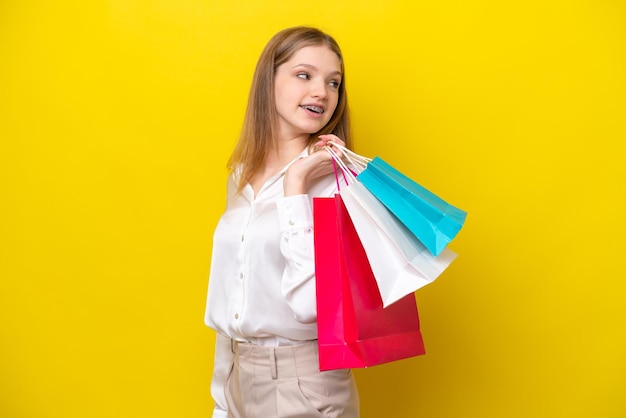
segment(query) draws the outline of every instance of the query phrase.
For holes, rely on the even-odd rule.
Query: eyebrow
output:
[[[300,63],[302,64],[297,64],[292,67],[292,68],[303,67],[313,69],[317,71],[319,71],[319,68],[314,65],[305,63]],[[341,71],[334,71],[329,75],[337,75],[342,76],[342,75]]]

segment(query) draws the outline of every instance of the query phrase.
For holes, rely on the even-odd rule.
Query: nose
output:
[[[312,97],[320,98],[324,99],[327,95],[327,85],[325,81],[326,80],[317,79],[312,83],[311,84],[311,93]]]

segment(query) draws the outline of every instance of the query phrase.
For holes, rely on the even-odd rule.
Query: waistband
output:
[[[312,341],[318,341],[316,340],[295,340],[283,337],[277,336],[269,336],[267,337],[251,337],[244,340],[235,340],[231,339],[232,343],[236,343],[254,345],[265,347],[291,346],[298,345]]]
[[[285,346],[275,346],[269,347],[231,340],[231,348],[237,359],[237,362],[251,364],[256,368],[267,368],[272,379],[276,379],[280,374],[280,378],[289,377],[296,377],[309,374],[319,371],[319,361],[317,340],[305,341],[300,344]]]

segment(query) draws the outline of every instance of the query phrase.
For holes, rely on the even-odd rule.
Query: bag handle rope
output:
[[[365,169],[368,163],[372,162],[372,159],[358,154],[355,152],[340,144],[334,142],[330,142],[331,145],[327,145],[326,148],[335,147],[340,150],[342,155],[348,162],[352,166],[356,169],[357,173],[359,173]]]
[[[332,157],[335,174],[335,178],[337,183],[337,189],[341,190],[339,182],[338,170],[342,175],[345,184],[347,185],[351,184],[356,181],[356,173],[348,167],[346,163],[332,146],[328,145],[324,148]]]

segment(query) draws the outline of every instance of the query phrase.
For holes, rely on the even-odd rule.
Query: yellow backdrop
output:
[[[312,2],[185,0],[112,0],[72,1],[4,0],[0,4],[0,414],[1,418],[208,417],[212,408],[209,391],[214,334],[202,323],[213,228],[223,208],[226,173],[224,166],[238,134],[254,64],[265,42],[279,29],[298,24],[313,24],[335,35],[345,52],[349,93],[354,116],[357,152],[370,156],[379,155],[469,214],[466,226],[450,247],[460,256],[437,282],[417,292],[427,355],[356,372],[362,398],[363,417],[521,417],[626,417],[626,339],[624,237],[626,18],[624,3],[616,0],[567,0],[417,2],[408,0]]]

